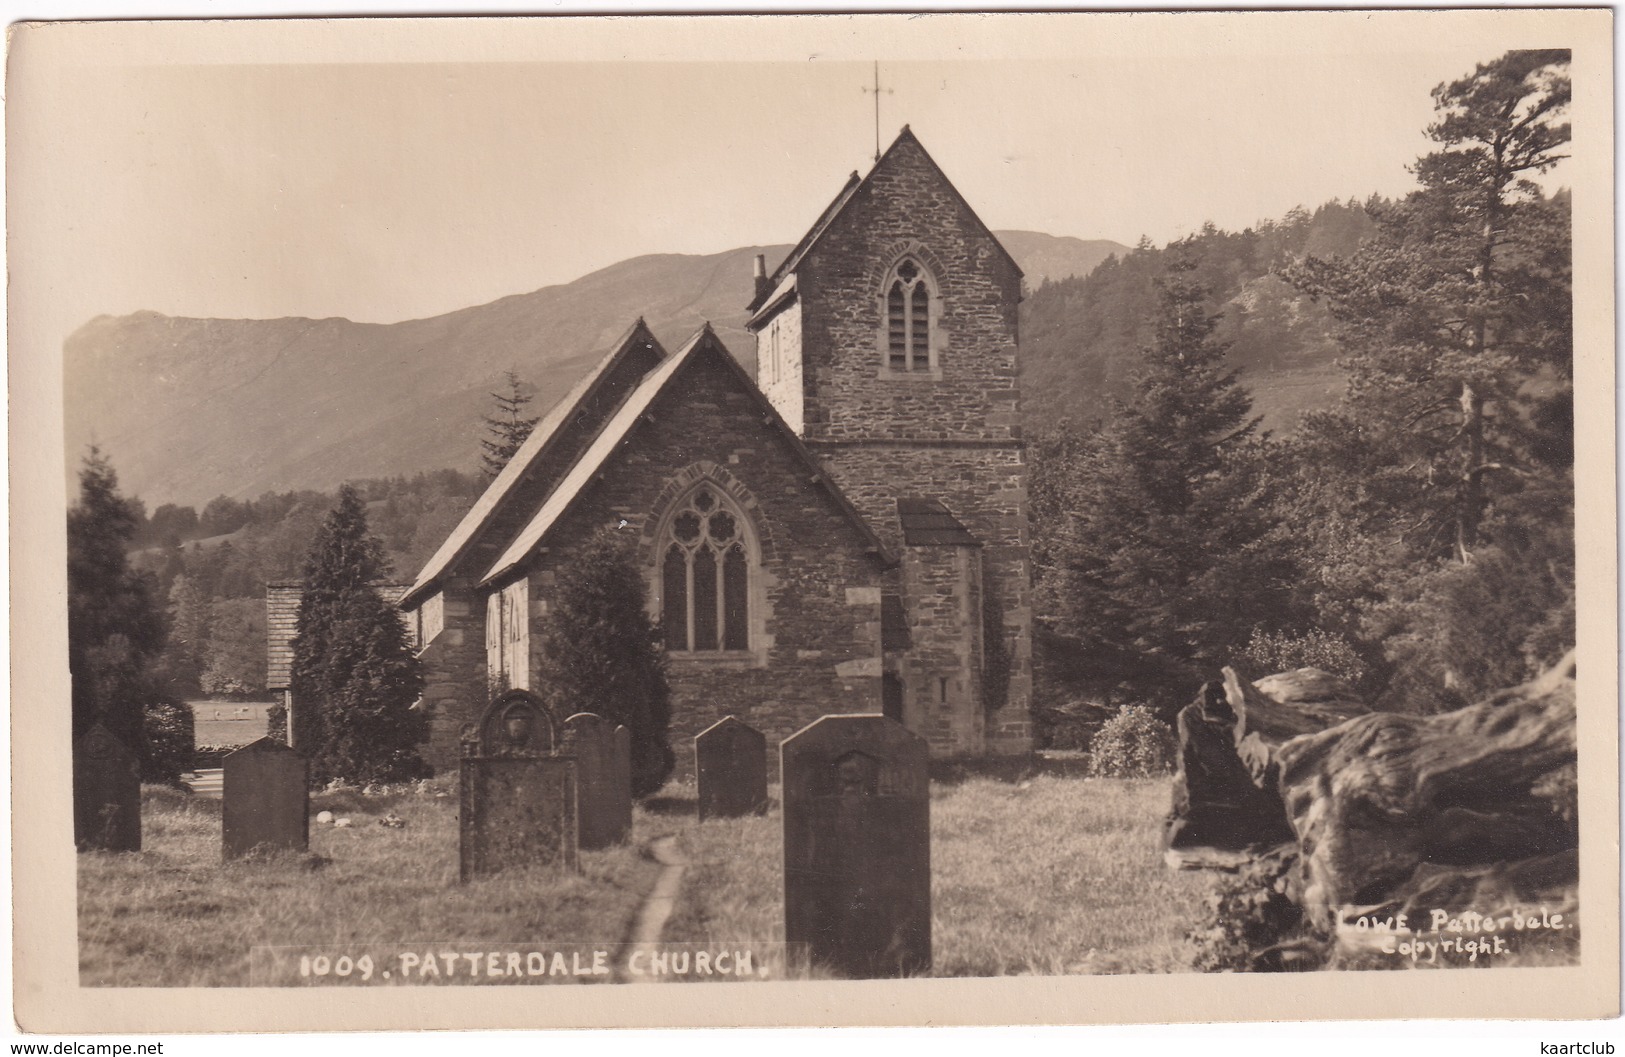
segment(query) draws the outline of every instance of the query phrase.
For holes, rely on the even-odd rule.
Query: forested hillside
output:
[[[337,501],[335,494],[307,490],[266,494],[247,502],[219,496],[202,509],[166,503],[148,514],[139,498],[128,500],[136,521],[132,565],[151,577],[155,596],[167,602],[172,631],[161,663],[181,693],[254,695],[264,690],[266,655],[266,582],[300,578],[317,530]],[[382,542],[392,578],[411,580],[485,488],[486,478],[449,469],[412,476],[352,482],[365,502],[368,528]]]
[[[1216,337],[1229,345],[1229,363],[1239,367],[1269,428],[1291,428],[1300,412],[1333,403],[1344,378],[1334,363],[1338,353],[1327,309],[1280,278],[1281,270],[1306,257],[1331,258],[1351,255],[1376,226],[1371,214],[1385,205],[1377,200],[1352,200],[1328,202],[1311,212],[1297,207],[1279,221],[1265,221],[1240,233],[1222,232],[1210,224],[1186,243],[1196,264],[1195,279],[1206,291],[1206,306],[1221,314]],[[1167,250],[1143,242],[1124,256],[1112,256],[1088,275],[1045,283],[1030,293],[1023,306],[1021,363],[1025,417],[1030,428],[1041,430],[1065,419],[1080,423],[1094,422],[1107,413],[1111,399],[1126,396],[1152,337],[1156,303],[1155,281],[1167,270]]]
[[[1454,709],[1546,670],[1575,643],[1572,272],[1570,195],[1546,193],[1534,178],[1553,171],[1569,153],[1567,51],[1511,51],[1434,90],[1436,121],[1426,129],[1437,148],[1413,164],[1420,188],[1399,201],[1333,205],[1236,235],[1209,229],[1160,251],[1144,245],[1082,279],[1045,286],[1031,297],[1026,388],[1038,427],[1030,433],[1031,490],[1039,644],[1039,725],[1058,742],[1116,703],[1151,703],[1169,717],[1223,663],[1253,675],[1312,665],[1346,677],[1378,709],[1423,713]],[[1328,373],[1338,393],[1289,424],[1274,372]],[[1268,411],[1293,428],[1268,434],[1258,417]]]

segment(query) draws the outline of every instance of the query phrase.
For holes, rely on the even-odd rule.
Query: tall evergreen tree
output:
[[[1561,119],[1570,97],[1567,51],[1514,51],[1434,90],[1438,118],[1428,132],[1442,146],[1414,166],[1421,188],[1397,204],[1375,207],[1380,229],[1355,255],[1342,260],[1304,262],[1289,278],[1330,305],[1351,380],[1340,407],[1310,416],[1290,447],[1297,469],[1291,510],[1315,574],[1305,580],[1320,627],[1356,637],[1378,673],[1377,704],[1393,710],[1432,711],[1454,707],[1537,672],[1573,644],[1572,289],[1568,195],[1545,196],[1529,179],[1560,162],[1571,131]]]
[[[504,372],[505,391],[490,394],[496,403],[496,413],[483,419],[490,437],[482,440],[482,466],[488,478],[495,478],[518,451],[539,421],[539,417],[527,417],[523,413],[534,398],[525,389],[517,373],[511,370]]]
[[[307,558],[293,650],[292,689],[294,702],[293,733],[297,746],[312,757],[312,780],[320,783],[339,778],[356,783],[397,781],[426,776],[428,769],[415,750],[427,734],[427,716],[411,708],[424,685],[418,661],[410,648],[399,612],[382,598],[374,584],[389,572],[381,543],[368,532],[365,506],[357,490],[347,484],[340,491],[337,504],[321,525]]]
[[[1548,171],[1564,158],[1571,127],[1561,118],[1571,98],[1567,50],[1511,51],[1433,92],[1439,118],[1427,131],[1442,148],[1421,158],[1413,168],[1422,187],[1395,206],[1379,211],[1380,231],[1352,258],[1331,261],[1309,260],[1289,274],[1301,288],[1325,299],[1338,322],[1351,376],[1349,401],[1342,417],[1320,423],[1324,433],[1347,436],[1353,423],[1384,438],[1372,470],[1400,475],[1389,482],[1410,491],[1412,539],[1423,547],[1469,561],[1494,494],[1530,470],[1527,452],[1545,422],[1565,420],[1572,355],[1570,263],[1567,201],[1548,201],[1529,177]],[[1556,377],[1559,392],[1539,407],[1525,387],[1541,371]]]
[[[92,447],[83,461],[78,502],[67,514],[68,602],[68,636],[73,732],[76,737],[99,721],[134,750],[143,752],[142,719],[144,706],[165,696],[150,670],[165,645],[167,628],[164,610],[157,597],[153,578],[132,571],[126,553],[139,524],[135,506],[119,492],[116,471],[98,448]]]
[[[542,632],[540,690],[557,711],[591,711],[628,728],[631,738],[633,795],[643,798],[658,791],[671,773],[676,760],[669,744],[670,698],[659,634],[648,615],[644,579],[612,530],[604,530],[579,551],[558,575],[555,598]]]
[[[1250,416],[1250,398],[1225,360],[1225,345],[1213,338],[1219,317],[1205,308],[1206,290],[1192,278],[1197,263],[1184,245],[1173,256],[1166,277],[1158,281],[1154,343],[1146,349],[1133,395],[1096,434],[1072,446],[1072,482],[1064,501],[1049,500],[1064,511],[1061,532],[1049,545],[1039,598],[1052,629],[1077,642],[1100,683],[1122,685],[1139,697],[1165,705],[1187,698],[1194,680],[1249,640],[1255,626],[1280,621],[1290,570],[1258,495],[1256,419]]]

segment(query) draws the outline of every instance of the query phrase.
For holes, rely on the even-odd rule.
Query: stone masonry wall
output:
[[[799,303],[793,303],[778,312],[767,326],[757,334],[757,384],[793,430],[800,434],[803,428],[804,416],[804,387],[801,338],[801,315]]]
[[[422,697],[429,714],[430,730],[428,742],[420,752],[439,774],[456,769],[459,750],[459,734],[464,723],[476,722],[483,713],[488,698],[484,638],[485,601],[476,597],[466,580],[449,580],[442,593],[443,625],[439,633],[418,652],[426,682]]]
[[[909,496],[940,498],[983,544],[982,569],[1009,655],[1008,691],[1003,706],[988,714],[983,746],[962,746],[970,751],[1023,752],[1031,748],[1031,581],[1025,464],[1017,383],[1019,273],[911,136],[905,134],[797,268],[805,367],[805,439],[827,464],[844,491],[893,547],[899,545],[895,498]],[[895,261],[907,252],[930,268],[937,285],[936,371],[904,378],[885,370],[882,284]]]
[[[912,648],[900,658],[899,672],[904,684],[904,724],[928,739],[935,756],[981,752],[985,746],[981,686],[982,651],[980,549],[969,546],[928,546],[906,548],[898,577],[904,597],[910,600],[908,617]]]
[[[761,409],[741,378],[715,359],[727,353],[701,351],[660,396],[600,474],[555,527],[529,568],[533,619],[541,621],[559,569],[568,565],[572,551],[601,527],[625,524],[622,530],[634,534],[653,597],[658,589],[656,537],[662,513],[700,479],[709,480],[741,506],[751,520],[760,556],[752,599],[756,630],[749,655],[670,656],[669,675],[673,693],[672,741],[680,774],[693,773],[692,736],[730,713],[764,733],[771,747],[826,713],[880,712],[880,564],[866,552],[868,543],[778,433],[763,424]]]
[[[1021,437],[1017,381],[1019,273],[911,136],[904,138],[888,155],[797,268],[806,374],[805,438],[810,441],[853,440],[1018,441]],[[886,371],[883,338],[883,281],[894,263],[907,252],[931,270],[938,292],[937,358],[941,378],[901,378]]]

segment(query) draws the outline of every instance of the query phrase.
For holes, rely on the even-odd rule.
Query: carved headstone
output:
[[[299,753],[275,739],[266,736],[227,755],[223,761],[222,843],[224,860],[242,857],[256,848],[301,851],[308,850],[308,761]]]
[[[901,725],[880,715],[825,716],[781,743],[784,825],[785,939],[805,945],[811,962],[853,978],[899,977],[921,973],[931,965],[931,890],[927,742]]]
[[[766,740],[763,734],[732,716],[728,716],[700,733],[694,738],[699,820],[739,817],[764,811],[767,805],[767,775]]]
[[[141,837],[139,761],[134,753],[100,724],[96,724],[80,738],[72,753],[75,839],[78,848],[118,851],[140,851]]]
[[[576,759],[579,807],[579,848],[587,850],[600,849],[620,843],[629,836],[631,821],[629,738],[619,739],[616,732],[625,730],[594,713],[578,713],[565,720],[564,748]],[[619,757],[623,751],[628,757],[624,764]]]
[[[573,757],[554,754],[557,741],[553,717],[539,697],[517,689],[501,696],[487,709],[479,725],[463,736],[460,774],[459,855],[462,882],[511,867],[556,863],[574,870],[577,866],[578,817],[576,763]]]

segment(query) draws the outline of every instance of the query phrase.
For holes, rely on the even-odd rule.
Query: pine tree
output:
[[[127,551],[138,524],[135,508],[119,491],[116,472],[101,451],[93,446],[83,461],[78,504],[67,514],[68,568],[68,635],[73,731],[76,738],[98,721],[137,752],[143,751],[143,707],[165,696],[150,669],[164,648],[168,629],[152,578],[135,573],[128,564]]]
[[[365,505],[357,491],[347,484],[340,491],[337,504],[323,522],[306,560],[303,589],[293,647],[294,736],[297,746],[312,757],[312,780],[319,784],[338,778],[359,784],[405,780],[426,776],[428,769],[415,750],[427,733],[427,717],[411,708],[422,690],[423,679],[398,612],[381,597],[375,585],[388,571],[381,543],[368,532]]]
[[[482,466],[488,478],[494,479],[514,456],[529,436],[538,421],[539,417],[525,417],[522,412],[532,402],[533,396],[526,392],[517,373],[510,370],[504,373],[506,392],[490,394],[497,405],[496,413],[483,419],[491,437],[482,440]]]
[[[73,735],[77,737],[99,722],[138,755],[144,781],[173,783],[192,764],[193,732],[191,710],[179,699],[173,679],[163,662],[169,627],[153,575],[132,570],[126,553],[142,522],[140,501],[120,495],[115,470],[98,449],[91,447],[80,475],[81,495],[67,517],[69,657]]]
[[[1409,539],[1422,549],[1468,562],[1493,499],[1529,471],[1528,447],[1541,443],[1542,422],[1562,416],[1568,389],[1537,407],[1524,386],[1538,371],[1569,379],[1572,360],[1570,269],[1567,202],[1547,199],[1528,177],[1548,171],[1563,159],[1571,128],[1559,119],[1569,103],[1568,51],[1512,51],[1433,91],[1439,118],[1427,131],[1442,148],[1419,159],[1413,169],[1422,187],[1397,205],[1376,210],[1381,230],[1349,260],[1309,261],[1288,274],[1299,287],[1327,301],[1339,326],[1352,380],[1343,416],[1321,423],[1322,432],[1347,437],[1354,425],[1384,440],[1367,472],[1395,475],[1388,483],[1408,492]]]
[[[1454,707],[1542,670],[1573,643],[1572,296],[1568,196],[1546,196],[1529,179],[1561,162],[1571,129],[1560,120],[1570,98],[1566,51],[1514,51],[1434,90],[1438,118],[1428,132],[1441,147],[1414,165],[1421,187],[1398,203],[1369,203],[1380,228],[1347,260],[1304,262],[1288,278],[1330,305],[1350,376],[1349,392],[1338,408],[1308,416],[1289,453],[1298,466],[1290,512],[1315,573],[1303,583],[1319,627],[1351,639],[1373,666],[1374,703],[1389,710],[1430,711]]]
[[[1259,498],[1258,442],[1250,398],[1225,360],[1226,346],[1213,337],[1220,317],[1205,307],[1206,290],[1192,278],[1196,263],[1186,246],[1177,247],[1165,278],[1159,280],[1155,335],[1129,401],[1119,405],[1101,431],[1072,445],[1072,480],[1059,536],[1051,542],[1038,594],[1051,628],[1077,642],[1101,684],[1122,686],[1142,699],[1166,705],[1184,700],[1203,672],[1224,663],[1258,626],[1282,620],[1291,565]]]
[[[676,759],[669,745],[670,697],[658,631],[649,617],[643,577],[612,530],[605,530],[584,546],[558,575],[555,598],[542,632],[541,692],[557,712],[591,711],[628,728],[631,738],[633,796],[645,797],[658,791],[671,773]]]

